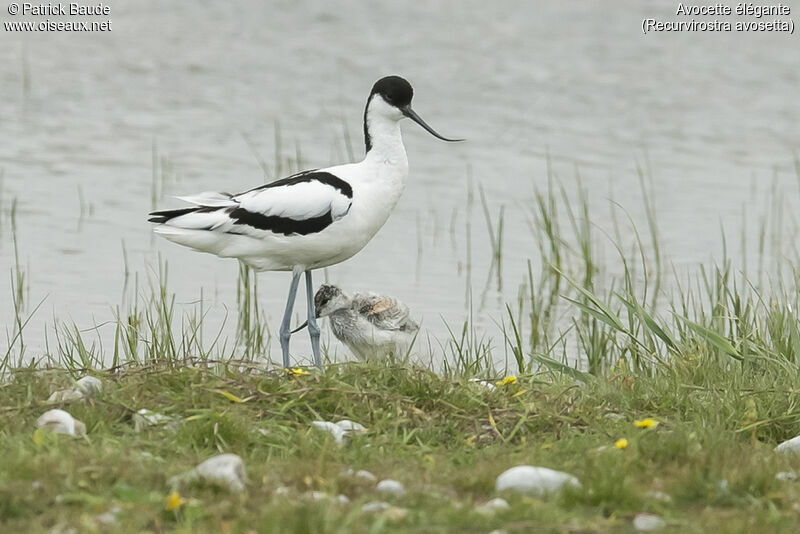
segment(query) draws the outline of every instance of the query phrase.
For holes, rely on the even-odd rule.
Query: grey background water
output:
[[[276,122],[281,129],[280,161],[292,160],[299,145],[304,167],[320,167],[348,159],[344,131],[348,130],[357,156],[362,155],[361,117],[368,90],[377,78],[395,72],[408,78],[416,88],[415,109],[442,134],[469,139],[461,145],[442,144],[411,123],[403,125],[411,169],[407,190],[386,226],[359,256],[328,270],[327,277],[348,290],[375,290],[399,296],[422,321],[432,340],[448,338],[445,322],[458,327],[467,315],[466,287],[481,292],[490,264],[490,245],[479,204],[467,211],[467,175],[485,188],[493,214],[506,205],[503,292],[492,289],[483,306],[475,308],[476,324],[499,343],[504,300],[514,300],[528,260],[538,253],[526,224],[532,206],[533,186],[545,185],[547,155],[569,191],[576,189],[572,177],[579,170],[603,226],[610,195],[644,225],[636,162],[650,162],[664,251],[680,267],[720,255],[720,223],[734,234],[742,223],[742,207],[759,205],[773,183],[787,200],[798,196],[793,160],[800,148],[800,51],[798,37],[780,33],[669,33],[642,35],[642,17],[674,20],[675,1],[510,2],[448,1],[408,3],[382,2],[243,1],[111,2],[111,33],[1,33],[0,58],[0,165],[3,169],[0,256],[0,324],[10,330],[12,318],[10,274],[13,262],[8,210],[16,197],[19,251],[29,287],[28,306],[46,300],[25,331],[30,355],[39,354],[56,317],[88,328],[113,318],[113,307],[123,302],[123,241],[131,271],[139,273],[141,284],[157,267],[159,254],[169,262],[170,285],[180,305],[191,305],[203,290],[210,332],[235,310],[236,262],[198,254],[152,237],[145,216],[152,206],[153,146],[165,179],[157,207],[179,206],[169,195],[211,190],[241,191],[266,180],[254,152],[274,168]],[[282,312],[288,280],[287,273],[265,273],[259,277],[261,305],[275,328]],[[292,348],[300,356],[309,353],[305,336],[298,336]],[[104,325],[93,339],[109,340],[114,327]],[[38,17],[9,17],[3,4],[3,20],[42,20]],[[471,254],[465,237],[468,220],[472,228]]]

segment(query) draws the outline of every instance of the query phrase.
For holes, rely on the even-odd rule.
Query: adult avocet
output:
[[[332,265],[350,258],[364,247],[384,224],[402,194],[408,173],[408,163],[399,125],[400,119],[410,118],[436,137],[446,141],[460,141],[443,137],[426,124],[411,108],[413,89],[404,78],[389,76],[376,81],[368,98],[364,114],[366,155],[362,162],[302,172],[239,194],[208,192],[180,198],[194,207],[153,212],[149,221],[156,223],[155,232],[176,243],[222,257],[237,258],[259,271],[293,271],[289,294],[279,333],[284,366],[289,367],[290,320],[301,273],[305,272],[308,322],[314,360],[320,367],[319,334],[313,299],[312,270]]]
[[[408,306],[393,297],[374,294],[355,294],[351,296],[344,294],[340,288],[334,285],[321,285],[314,298],[316,318],[329,317],[331,328],[335,336],[343,343],[361,360],[391,355],[405,357],[419,330],[419,326],[410,316]],[[305,323],[292,332],[298,331],[307,325]]]

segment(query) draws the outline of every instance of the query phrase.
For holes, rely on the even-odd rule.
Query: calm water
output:
[[[0,264],[1,325],[12,323],[9,274],[13,260],[7,209],[17,197],[20,257],[30,286],[29,303],[46,300],[25,331],[31,356],[41,350],[54,317],[88,328],[113,318],[112,309],[123,301],[123,241],[130,270],[143,281],[157,268],[159,254],[170,263],[170,285],[181,305],[196,301],[203,287],[211,332],[235,306],[236,262],[199,254],[153,238],[144,217],[152,207],[154,145],[165,182],[155,204],[161,208],[181,205],[169,196],[216,189],[231,191],[247,189],[265,180],[255,152],[273,169],[277,155],[288,174],[299,149],[304,168],[347,161],[346,127],[357,157],[363,153],[360,118],[370,85],[383,74],[401,73],[415,85],[415,109],[441,134],[468,138],[462,145],[442,144],[411,123],[403,125],[411,169],[407,191],[386,226],[358,257],[328,270],[327,277],[347,290],[376,290],[401,297],[422,320],[433,344],[446,338],[445,321],[458,327],[466,315],[466,287],[482,292],[490,263],[489,242],[479,204],[467,210],[468,175],[485,188],[493,214],[505,205],[504,294],[492,289],[475,319],[496,340],[505,298],[514,300],[528,259],[538,253],[527,226],[535,186],[546,184],[546,156],[571,192],[577,168],[596,208],[598,226],[606,226],[610,195],[644,226],[635,162],[650,160],[664,249],[673,263],[685,267],[720,255],[719,224],[737,234],[744,206],[753,213],[763,206],[764,193],[774,184],[792,206],[798,196],[793,158],[800,150],[800,42],[796,35],[695,33],[641,35],[640,22],[646,15],[671,20],[675,2],[513,2],[494,8],[477,1],[444,1],[400,6],[395,2],[343,2],[277,1],[167,3],[144,0],[111,3],[112,33],[3,33],[0,49],[0,162],[3,171]],[[260,303],[277,329],[290,276],[285,273],[260,274]],[[304,335],[292,344],[298,355],[310,352]],[[104,326],[99,338],[108,343],[114,327]],[[280,128],[280,154],[275,154],[276,121]],[[472,227],[471,249],[467,246],[467,223]],[[795,17],[800,13],[800,3],[790,1]]]

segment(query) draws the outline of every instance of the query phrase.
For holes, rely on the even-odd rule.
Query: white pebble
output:
[[[633,521],[633,525],[636,530],[642,532],[648,532],[658,530],[663,528],[666,526],[666,522],[660,517],[656,515],[644,513],[641,513],[636,515]]]
[[[327,501],[342,505],[349,504],[350,500],[346,495],[340,494],[336,496],[332,496],[326,492],[318,491],[312,491],[307,494],[310,499],[314,501]]]
[[[91,396],[98,393],[102,391],[103,387],[102,381],[95,377],[89,376],[85,376],[80,379],[76,381],[76,387],[80,390],[87,396]]]
[[[50,431],[54,433],[63,434],[74,436],[82,436],[86,434],[86,429],[85,424],[73,418],[68,412],[58,409],[53,409],[46,412],[37,419],[36,423],[36,427]]]
[[[781,471],[783,472],[778,472],[775,476],[776,479],[783,482],[794,482],[798,480],[798,474],[794,471]]]
[[[499,498],[494,498],[481,505],[476,508],[476,512],[483,515],[490,516],[495,514],[509,509],[510,507],[509,503],[505,499]]]
[[[377,481],[377,477],[369,471],[365,470],[357,470],[353,476],[357,479],[370,483],[375,484]]]
[[[368,431],[364,426],[359,423],[348,420],[344,419],[346,420],[341,420],[335,423],[339,428],[341,428],[345,435],[352,433],[364,433]]]
[[[377,491],[384,493],[396,495],[403,495],[406,491],[402,483],[398,481],[391,479],[386,479],[379,482],[376,487]]]
[[[315,421],[311,423],[314,428],[321,431],[329,432],[333,436],[334,440],[337,444],[342,445],[344,442],[345,431],[339,426],[333,423],[325,421]]]
[[[139,409],[133,417],[134,427],[136,432],[141,432],[144,428],[153,426],[168,425],[174,426],[177,422],[176,418],[171,417],[145,409]]]
[[[800,453],[800,435],[789,440],[783,442],[776,446],[774,450],[777,452],[783,453],[796,454]]]
[[[567,487],[579,488],[580,484],[577,478],[566,473],[543,467],[537,467],[526,465],[522,465],[508,469],[497,477],[495,487],[497,492],[508,490],[540,496],[558,492]]]
[[[72,389],[59,390],[55,391],[48,397],[47,402],[54,403],[58,403],[75,401],[82,400],[85,396],[84,392],[77,388],[70,388]]]
[[[347,468],[340,473],[340,476],[350,478],[356,479],[361,482],[372,484],[375,484],[377,481],[377,477],[369,471],[363,470],[354,471],[353,468]]]
[[[479,378],[471,378],[467,381],[470,383],[475,383],[484,387],[489,390],[495,390],[496,386],[490,381],[485,379]]]
[[[117,515],[123,510],[118,506],[113,506],[108,510],[101,514],[94,516],[94,520],[98,525],[107,527],[114,526],[117,522]]]
[[[168,482],[172,487],[183,482],[200,481],[204,483],[225,487],[233,492],[243,491],[247,480],[244,463],[238,455],[228,453],[215,456],[208,459],[201,463],[195,468],[183,474],[171,478]]]
[[[90,376],[85,376],[75,382],[75,387],[69,389],[59,390],[52,393],[48,398],[48,402],[58,403],[76,401],[84,399],[102,391],[102,382],[97,378]]]
[[[208,459],[197,466],[196,470],[201,479],[208,482],[225,485],[232,491],[240,491],[244,489],[247,477],[245,467],[242,460],[238,455],[232,454],[221,454]]]
[[[372,501],[367,503],[362,506],[361,511],[367,513],[379,513],[389,509],[392,506],[388,503],[383,501]]]

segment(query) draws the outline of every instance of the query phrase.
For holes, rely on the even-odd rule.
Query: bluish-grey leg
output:
[[[316,313],[314,301],[314,296],[311,270],[305,271],[306,283],[306,288],[308,307],[308,329],[311,341],[313,355],[316,367],[321,368],[320,346],[320,330],[316,321]]]
[[[292,312],[301,273],[302,269],[294,268],[292,275],[292,280],[290,286],[289,294],[284,314],[279,333],[283,359],[284,368],[288,368],[290,364],[289,347],[289,342],[291,333],[290,328],[290,324]]]

